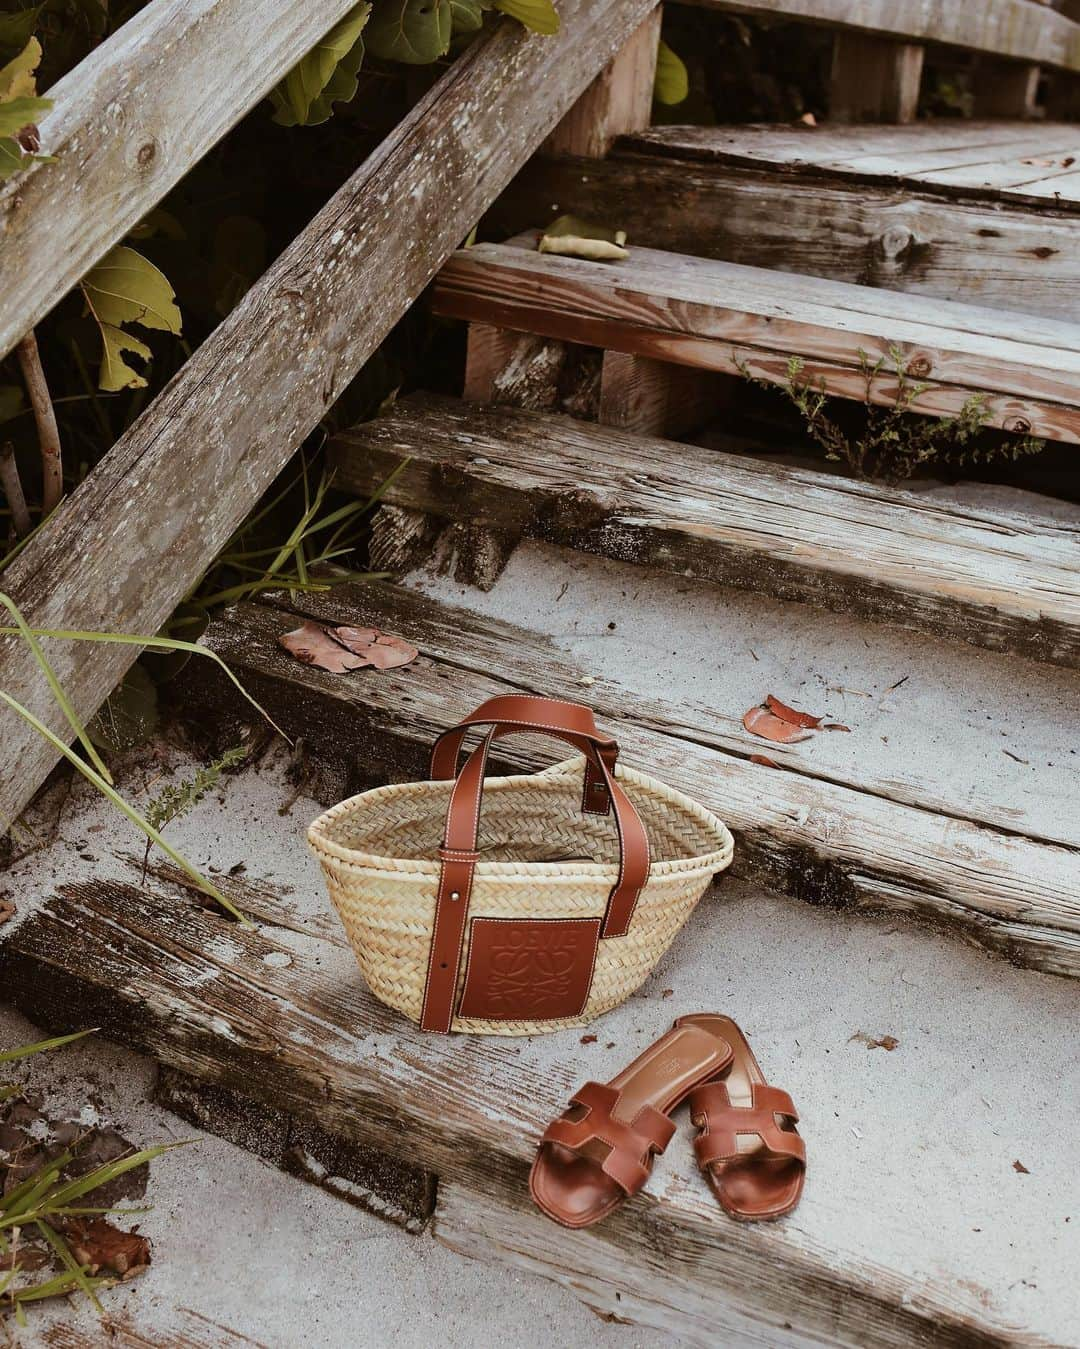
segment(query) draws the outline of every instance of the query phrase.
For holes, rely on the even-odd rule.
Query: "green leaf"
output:
[[[450,0],[452,30],[454,34],[474,32],[479,30],[483,24],[483,11],[490,6],[484,0]]]
[[[29,164],[37,162],[55,162],[54,158],[46,155],[25,154],[17,141],[11,138],[0,138],[0,183],[21,171]]]
[[[40,43],[35,37],[30,37],[25,46],[16,56],[0,68],[0,103],[4,104],[24,98],[32,98],[36,93],[36,82],[34,74],[41,60],[42,50]],[[19,125],[25,125],[34,121],[35,116],[26,116]]]
[[[429,64],[448,52],[452,29],[451,0],[376,0],[376,5],[367,29],[366,38],[368,48],[377,58],[409,64]]]
[[[689,80],[686,67],[681,59],[666,42],[660,39],[658,51],[653,93],[656,101],[667,106],[679,105],[689,96]]]
[[[179,335],[181,331],[181,317],[171,285],[161,271],[139,253],[127,246],[117,246],[83,278],[81,286],[89,311],[98,324],[102,336],[103,352],[98,387],[108,391],[145,387],[147,380],[124,360],[125,351],[149,362],[153,354],[147,345],[123,330],[122,323],[137,323],[149,329],[164,330]]]
[[[20,97],[9,100],[0,100],[0,136],[7,138],[16,136],[22,128],[36,123],[39,118],[53,106],[52,101],[44,98],[30,97]]]
[[[524,26],[534,32],[547,36],[553,35],[559,31],[560,23],[559,17],[551,0],[494,0],[494,8],[516,19]]]
[[[24,404],[23,390],[20,386],[11,384],[0,385],[0,423],[10,420],[16,416],[23,410]]]
[[[286,126],[319,124],[331,116],[333,102],[348,102],[356,94],[358,73],[364,54],[364,46],[361,34],[371,14],[371,4],[365,1],[354,8],[326,34],[270,93],[275,107],[274,121]]]
[[[110,251],[83,279],[82,286],[88,304],[98,322],[118,325],[134,321],[145,328],[164,330],[179,335],[181,331],[181,316],[172,287],[161,271],[139,253],[127,246],[118,246]]]
[[[121,683],[88,725],[88,733],[95,744],[114,752],[129,750],[145,743],[157,727],[159,721],[157,687],[145,667],[137,662],[130,667]]]
[[[146,387],[147,379],[125,361],[123,353],[129,352],[148,362],[152,359],[152,351],[146,344],[121,328],[111,324],[101,323],[99,326],[103,342],[103,352],[98,384],[100,389],[110,392]]]
[[[614,230],[606,226],[584,220],[572,215],[564,215],[559,217],[546,228],[538,244],[538,252],[595,260],[625,260],[630,254],[625,247],[626,233],[622,230]]]

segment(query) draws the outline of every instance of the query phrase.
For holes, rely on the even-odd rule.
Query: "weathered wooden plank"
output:
[[[280,257],[5,573],[5,586],[36,627],[153,632],[160,626],[299,444],[502,187],[615,50],[624,24],[644,17],[652,0],[566,0],[559,34],[549,39],[527,34],[509,19],[471,46]],[[30,797],[56,759],[50,746],[6,708],[0,716],[0,822],[10,822]],[[50,655],[75,707],[87,716],[102,702],[131,662],[135,648],[52,643]],[[30,652],[12,638],[0,644],[0,684],[55,728],[62,723]]]
[[[893,353],[899,354],[910,383],[924,386],[913,409],[930,414],[957,415],[972,397],[980,398],[987,424],[1076,443],[1080,438],[1078,326],[1016,321],[1009,326],[1018,336],[1004,337],[997,312],[958,304],[929,305],[915,297],[640,248],[626,264],[614,265],[542,254],[525,245],[519,246],[486,244],[456,253],[439,275],[433,301],[436,313],[730,374],[748,371],[760,378],[786,384],[792,357],[803,359],[802,377],[838,396],[892,405],[900,393]]]
[[[1037,1349],[1070,1340],[1074,1314],[1064,1198],[1053,1202],[1042,1188],[1001,1185],[1013,1156],[1038,1152],[1046,1168],[1068,1168],[1067,1132],[1041,1137],[1010,1094],[1016,1067],[994,1051],[999,1029],[1022,1008],[1013,1031],[1031,1089],[1050,1096],[1071,1067],[1061,1053],[1042,1051],[1048,1025],[1060,1042],[1072,1008],[1053,985],[1010,973],[988,981],[977,959],[942,960],[915,932],[893,932],[883,946],[867,946],[828,918],[772,901],[754,902],[725,881],[719,902],[701,904],[657,980],[597,1024],[598,1043],[582,1047],[578,1035],[538,1036],[509,1044],[488,1038],[423,1036],[366,994],[349,951],[287,932],[241,930],[202,908],[192,895],[100,881],[66,886],[0,944],[4,997],[50,1030],[74,1030],[89,1022],[202,1083],[237,1091],[356,1145],[375,1147],[440,1176],[435,1234],[484,1258],[511,1259],[573,1286],[589,1302],[632,1321],[664,1325],[683,1342],[712,1344],[727,1330],[772,1347],[827,1343],[871,1349],[1014,1345]],[[741,1017],[770,1075],[795,1093],[813,1168],[800,1209],[789,1221],[747,1227],[725,1220],[693,1165],[684,1124],[644,1191],[593,1231],[571,1235],[540,1218],[527,1199],[525,1176],[540,1131],[583,1077],[607,1078],[681,1012],[719,1005]],[[984,1066],[970,1094],[972,1110],[951,1111],[949,1129],[941,1128],[942,1083],[960,1045]],[[900,1032],[903,1044],[893,1056],[847,1042],[857,1027]],[[1031,1286],[1014,1289],[1017,1231],[1044,1232],[1023,1265]],[[796,1013],[760,993],[763,987],[805,990]],[[970,987],[962,1030],[957,1026],[956,987]],[[972,1206],[985,1230],[977,1244],[969,1235]]]
[[[898,42],[860,33],[840,31],[835,36],[829,88],[829,116],[831,121],[862,123],[868,122],[911,123],[916,116],[924,58],[924,48],[918,44]]]
[[[626,137],[621,147],[642,153],[672,154],[724,165],[768,166],[776,172],[804,171],[813,165],[821,174],[848,177],[870,184],[883,182],[918,187],[931,184],[955,191],[961,189],[1012,202],[1036,197],[1026,186],[1039,175],[1031,173],[1032,162],[1075,160],[1080,150],[1080,128],[1070,123],[1041,123],[1036,129],[1027,121],[973,121],[944,124],[922,123],[904,128],[831,126],[799,131],[784,126],[660,127]],[[1010,65],[1005,69],[1025,71],[1029,68]]]
[[[700,428],[713,416],[739,382],[708,372],[615,351],[606,351],[603,355],[598,419],[602,424],[640,433],[678,437]]]
[[[606,160],[536,158],[519,176],[491,213],[490,226],[503,235],[542,225],[561,212],[591,215],[627,229],[632,243],[745,264],[1069,320],[1076,317],[1075,295],[1080,284],[1080,245],[1071,203],[1051,197],[1022,198],[974,188],[924,184],[911,190],[861,171],[837,174],[794,162],[781,169],[676,149],[676,141],[707,140],[719,147],[724,143],[715,129],[680,129],[667,150],[664,127],[618,146]],[[881,129],[849,128],[870,138]]]
[[[628,38],[614,58],[593,82],[545,142],[544,149],[550,154],[571,154],[597,157],[605,155],[619,135],[647,128],[650,124],[658,46],[661,31],[662,7],[658,5]]]
[[[769,884],[814,903],[916,914],[1023,965],[1061,974],[1080,975],[1079,850],[1042,842],[959,817],[946,800],[924,808],[795,771],[782,771],[749,761],[757,746],[719,732],[697,730],[681,709],[665,707],[583,671],[552,643],[520,629],[384,587],[297,598],[290,610],[242,605],[213,624],[206,639],[243,677],[284,726],[304,735],[312,752],[336,761],[357,785],[374,762],[394,776],[413,777],[424,772],[426,745],[484,698],[517,689],[580,700],[583,687],[600,716],[624,727],[628,763],[654,773],[720,813],[737,835],[736,873],[766,878]],[[293,661],[276,640],[297,623],[297,612],[333,622],[363,621],[406,636],[422,653],[420,661],[375,681],[348,681]],[[201,716],[215,700],[234,706],[224,680],[201,668],[189,682]],[[502,761],[536,767],[536,755],[508,741]]]
[[[844,28],[914,41],[942,43],[1072,69],[1080,69],[1080,27],[1072,20],[1024,0],[989,0],[976,4],[958,4],[953,0],[682,0],[703,8],[757,14]]]
[[[0,357],[8,352],[141,217],[145,215],[196,162],[273,87],[276,81],[351,7],[352,0],[319,0],[283,8],[274,0],[152,0],[46,93],[55,103],[40,123],[42,150],[56,162],[35,164],[0,186]]]
[[[1080,669],[1080,529],[949,507],[914,493],[640,436],[569,420],[418,395],[397,406],[390,415],[338,436],[330,453],[338,484],[363,496],[396,470],[386,498],[391,503],[479,524],[488,521],[595,553],[827,607]]]
[[[976,114],[981,117],[1009,117],[1029,119],[1038,117],[1037,94],[1042,69],[1037,63],[997,62],[983,58],[977,67],[974,89]]]

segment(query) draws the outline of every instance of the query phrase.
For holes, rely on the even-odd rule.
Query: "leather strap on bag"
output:
[[[453,729],[438,737],[432,752],[431,778],[448,781],[455,776],[463,742],[471,726],[489,726],[488,734],[466,761],[451,793],[441,857],[442,864],[420,1028],[445,1033],[449,1031],[473,877],[478,856],[477,840],[485,771],[490,748],[495,739],[514,733],[543,733],[568,742],[586,756],[582,809],[590,813],[614,813],[620,844],[620,873],[608,897],[601,937],[625,936],[640,892],[649,877],[649,841],[636,810],[614,775],[618,744],[598,731],[591,710],[581,705],[524,695],[506,695],[490,699]]]

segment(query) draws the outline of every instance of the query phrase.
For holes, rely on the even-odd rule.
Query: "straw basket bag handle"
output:
[[[474,872],[478,860],[477,841],[485,771],[492,741],[513,733],[544,733],[567,742],[586,755],[582,808],[586,813],[614,813],[620,844],[620,870],[609,896],[600,935],[604,938],[626,935],[639,893],[647,882],[650,864],[648,838],[635,807],[614,777],[618,743],[598,731],[590,708],[577,704],[524,695],[504,695],[488,700],[462,722],[439,737],[432,751],[431,779],[454,780],[440,855],[442,864],[420,1025],[423,1029],[445,1033],[449,1031]],[[457,774],[457,767],[465,737],[473,726],[488,726],[488,732]]]

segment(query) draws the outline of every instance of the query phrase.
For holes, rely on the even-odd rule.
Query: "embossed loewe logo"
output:
[[[487,995],[493,1011],[541,1016],[553,1005],[561,1005],[572,991],[572,981],[581,956],[581,943],[577,933],[561,925],[532,922],[506,925],[491,943]]]

